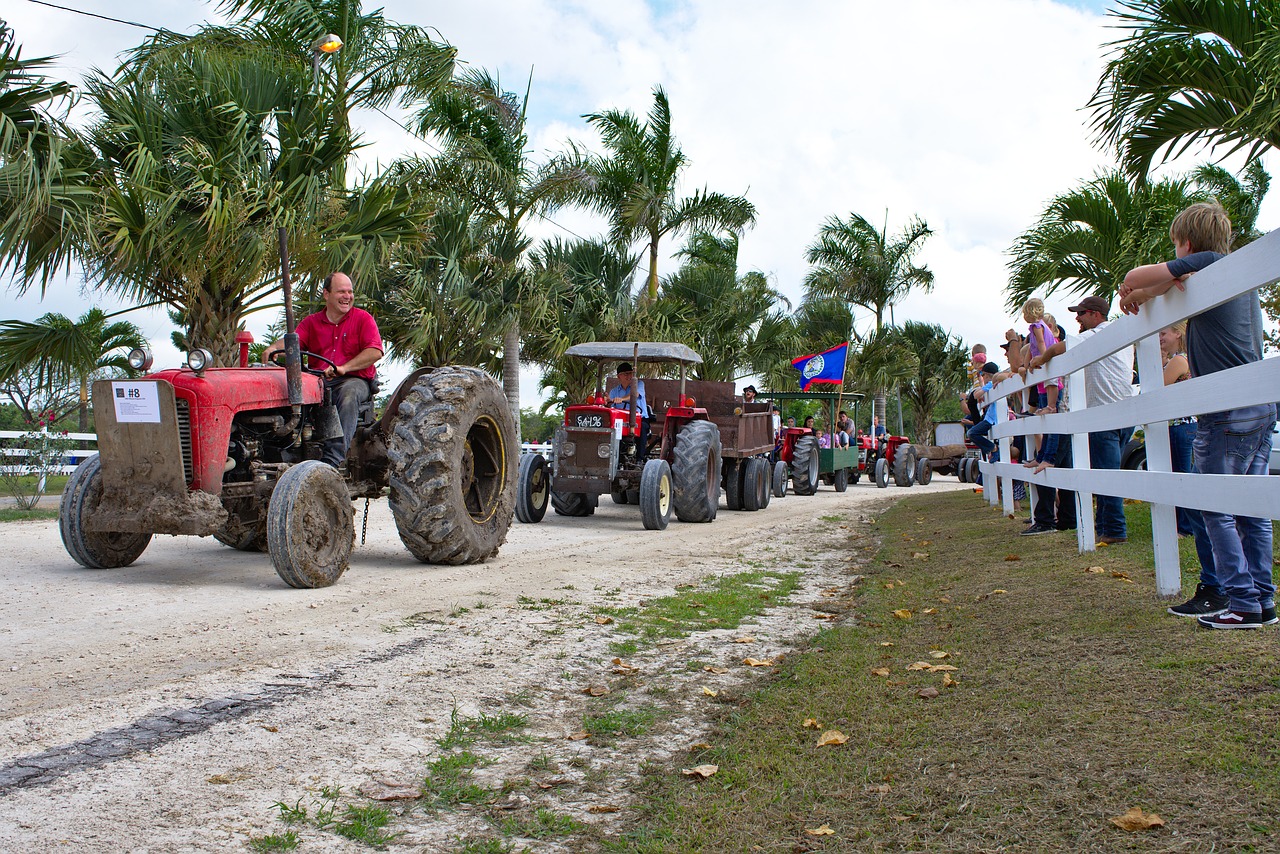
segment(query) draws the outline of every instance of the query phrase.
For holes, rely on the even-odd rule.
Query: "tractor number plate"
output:
[[[579,428],[601,428],[605,426],[603,416],[599,414],[579,414],[575,416],[575,426]]]

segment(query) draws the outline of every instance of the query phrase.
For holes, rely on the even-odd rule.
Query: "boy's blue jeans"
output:
[[[1200,582],[1218,596],[1226,595],[1217,579],[1211,542],[1200,510],[1181,507],[1176,507],[1177,530],[1180,535],[1189,535],[1193,537],[1200,566]],[[1192,448],[1197,426],[1194,420],[1171,424],[1169,428],[1172,456],[1172,470],[1176,472],[1191,473],[1195,472]]]
[[[990,422],[983,420],[972,426],[966,433],[966,438],[981,450],[985,456],[989,456],[995,449],[995,444],[986,434],[991,430],[994,425]]]
[[[1272,571],[1272,521],[1267,519],[1201,511],[1212,546],[1217,578],[1228,598],[1231,610],[1246,613],[1256,613],[1275,604],[1275,589]],[[1209,414],[1199,418],[1194,443],[1195,470],[1203,474],[1267,475],[1276,412],[1273,403]]]
[[[1133,428],[1094,432],[1089,434],[1089,444],[1091,469],[1108,469],[1115,470],[1120,468],[1122,450],[1132,436]],[[1122,498],[1114,496],[1096,495],[1095,524],[1095,534],[1099,537],[1105,536],[1127,538],[1127,530]]]

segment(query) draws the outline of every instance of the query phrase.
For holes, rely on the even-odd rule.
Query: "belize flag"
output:
[[[800,357],[791,361],[801,375],[800,386],[802,391],[807,391],[811,383],[830,383],[839,385],[843,383],[849,341],[818,354]]]

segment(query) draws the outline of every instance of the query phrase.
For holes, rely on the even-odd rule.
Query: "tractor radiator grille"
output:
[[[175,401],[180,444],[185,481],[190,486],[194,480],[194,472],[189,407],[188,401],[179,398]]]

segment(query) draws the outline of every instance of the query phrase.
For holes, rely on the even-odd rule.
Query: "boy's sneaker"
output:
[[[1216,614],[1200,616],[1197,621],[1200,626],[1211,629],[1257,629],[1263,625],[1261,614],[1234,611],[1228,609]]]
[[[1227,608],[1228,602],[1227,597],[1216,594],[1203,583],[1199,583],[1193,596],[1188,600],[1180,605],[1172,606],[1167,609],[1168,613],[1179,616],[1194,617],[1219,613]]]
[[[1262,609],[1261,618],[1262,625],[1273,625],[1280,621],[1278,620],[1275,606],[1270,606],[1272,607]]]
[[[1055,532],[1055,528],[1045,525],[1033,524],[1020,533],[1024,536],[1036,535]]]

